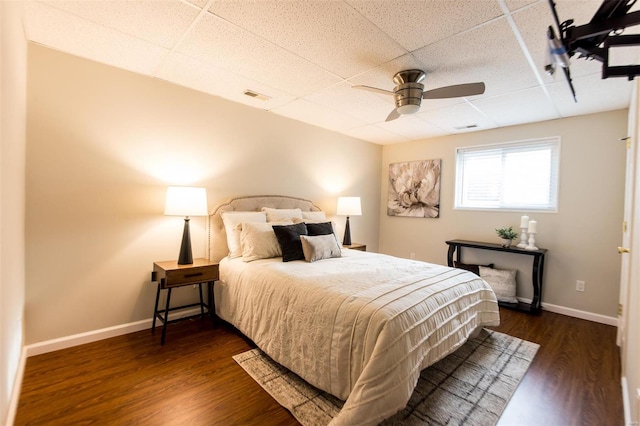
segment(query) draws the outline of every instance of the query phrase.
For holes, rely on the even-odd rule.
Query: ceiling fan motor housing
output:
[[[419,83],[407,83],[395,87],[394,92],[395,103],[398,113],[403,114],[411,114],[417,112],[420,108],[424,86]]]
[[[394,89],[394,94],[396,109],[399,114],[411,114],[417,112],[420,108],[424,87],[421,83],[424,79],[426,75],[422,70],[414,69],[397,72],[392,79],[397,85]]]

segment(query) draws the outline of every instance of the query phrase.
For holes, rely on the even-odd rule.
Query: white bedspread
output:
[[[245,263],[240,259],[223,259],[220,264],[220,280],[215,287],[216,311],[219,316],[234,325],[277,362],[299,375],[311,384],[346,401],[342,410],[332,421],[332,425],[375,425],[404,407],[412,394],[421,370],[457,349],[478,326],[499,325],[499,313],[495,295],[486,283],[470,272],[422,262],[351,250],[343,250],[343,257],[310,263],[302,261],[282,262],[280,258]]]

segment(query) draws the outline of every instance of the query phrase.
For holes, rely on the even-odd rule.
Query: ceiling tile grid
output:
[[[386,144],[624,108],[630,104],[631,83],[625,78],[600,79],[601,63],[573,57],[571,71],[579,102],[574,102],[562,72],[549,76],[544,73],[547,27],[554,22],[547,0],[125,0],[30,0],[25,24],[27,39],[54,49],[153,77],[375,143]],[[394,109],[394,96],[354,89],[353,85],[364,85],[394,91],[393,75],[405,69],[420,69],[426,72],[425,90],[464,83],[483,81],[486,86],[485,94],[463,98],[423,100],[418,113],[386,122],[387,115]],[[555,0],[561,20],[574,19],[576,27],[588,23],[602,0]],[[617,63],[638,63],[639,49],[615,49]],[[262,100],[244,95],[246,89],[263,94]],[[626,29],[625,33],[640,33],[640,26]]]
[[[25,26],[27,38],[31,41],[44,45],[63,52],[134,72],[147,75],[151,75],[169,51],[162,47],[104,26],[99,25],[75,15],[42,3],[28,2],[26,9],[28,19]]]

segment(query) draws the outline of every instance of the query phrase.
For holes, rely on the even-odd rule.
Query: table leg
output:
[[[164,312],[164,321],[161,340],[161,345],[164,345],[165,341],[167,325],[169,320],[168,318],[170,302],[172,288],[168,288],[165,311]]]
[[[160,282],[158,282],[155,303],[153,319],[152,326],[152,334],[156,333],[155,332],[156,318],[157,320],[158,311],[159,295],[160,297],[161,287]]]
[[[541,309],[541,296],[542,278],[544,266],[544,256],[536,256],[534,260],[532,276],[533,282],[533,287],[534,293],[531,308],[537,310]]]
[[[452,244],[449,246],[447,257],[448,266],[451,267],[455,266],[454,265],[453,260],[453,256],[455,249],[456,251],[456,246]],[[458,254],[458,262],[459,260],[459,252]],[[458,252],[460,251],[459,249]]]
[[[201,318],[204,324],[205,315],[204,317],[204,306],[202,290],[202,283],[201,283],[199,284],[198,285],[199,290],[200,306],[201,314]]]
[[[212,281],[208,282],[208,296],[209,310],[214,327],[214,329],[217,328],[217,317],[215,313],[215,304],[214,289],[215,281]]]

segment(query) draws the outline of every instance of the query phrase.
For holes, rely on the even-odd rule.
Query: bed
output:
[[[282,257],[267,255],[273,248],[273,239],[269,248],[262,247],[263,254],[256,257],[250,246],[252,230],[270,227],[278,231],[297,229],[300,222],[310,229],[318,229],[314,223],[327,227],[324,213],[310,201],[285,196],[253,196],[232,199],[218,207],[209,218],[209,259],[220,262],[220,280],[214,287],[216,314],[237,328],[270,357],[311,384],[345,401],[343,408],[333,420],[332,425],[374,425],[406,406],[415,386],[421,370],[452,353],[480,328],[499,324],[499,312],[495,295],[487,283],[468,271],[380,254],[340,248],[316,261],[299,260],[285,261],[287,246],[281,244]],[[332,244],[326,234],[300,237],[304,240]],[[287,213],[304,212],[304,218],[288,218]],[[259,219],[260,224],[241,223],[243,217],[248,220]],[[263,220],[261,213],[272,213]],[[310,253],[329,253],[325,249]],[[238,249],[245,251],[238,257]]]

